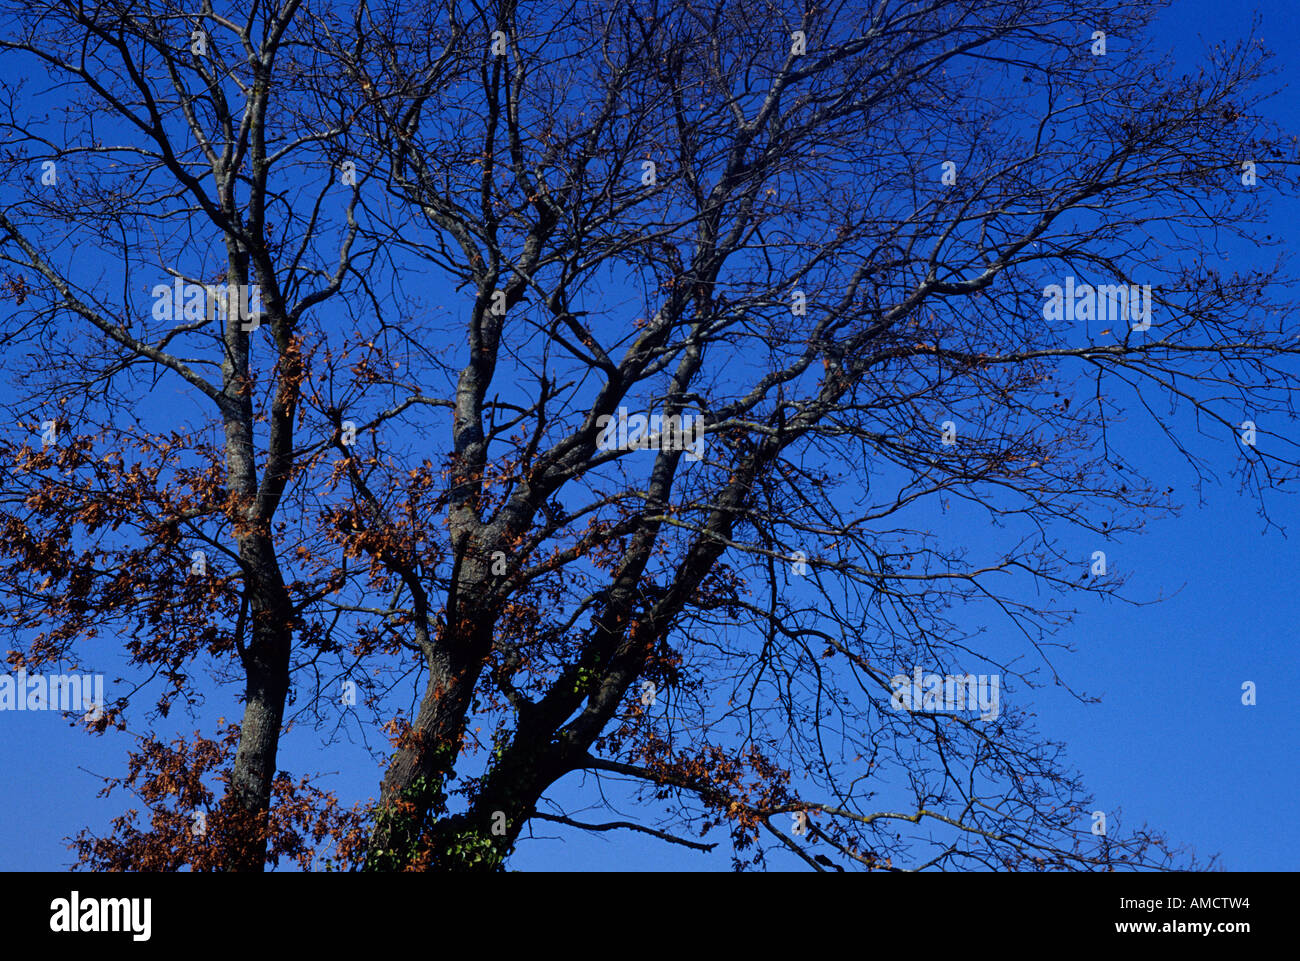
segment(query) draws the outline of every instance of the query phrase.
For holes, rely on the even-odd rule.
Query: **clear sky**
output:
[[[1173,448],[1153,434],[1143,465],[1149,476],[1165,478],[1181,497],[1183,516],[1151,523],[1143,534],[1104,545],[1111,566],[1129,574],[1130,595],[1164,601],[1139,607],[1083,597],[1080,616],[1059,638],[1078,649],[1055,662],[1073,686],[1103,698],[1101,704],[1081,705],[1061,690],[1039,689],[1029,693],[1040,731],[1068,745],[1070,758],[1105,811],[1122,809],[1125,826],[1148,823],[1205,856],[1218,853],[1227,869],[1296,870],[1300,865],[1300,826],[1293,815],[1300,792],[1300,626],[1300,502],[1293,496],[1272,496],[1269,510],[1291,536],[1265,531],[1256,502],[1224,484],[1196,490],[1194,476]],[[0,714],[0,869],[59,870],[72,863],[63,838],[88,825],[101,830],[130,803],[126,794],[98,800],[96,774],[121,773],[128,740],[118,733],[90,739],[51,713]],[[1194,63],[1202,44],[1234,39],[1249,29],[1253,9],[1262,17],[1259,35],[1276,56],[1281,92],[1267,109],[1289,129],[1300,131],[1300,9],[1294,0],[1261,0],[1243,5],[1215,0],[1176,0],[1156,31],[1185,65]],[[730,846],[722,831],[709,838],[721,843],[707,856],[622,830],[589,836],[538,823],[536,839],[523,838],[509,866],[517,870],[727,870]],[[280,766],[294,773],[326,771],[320,781],[349,802],[375,795],[382,772],[359,747],[321,754],[316,733],[296,730],[285,741]],[[202,733],[212,735],[211,718],[240,716],[230,687],[209,698]],[[1272,231],[1300,245],[1300,209],[1276,210]],[[1229,265],[1249,266],[1253,250],[1228,246]],[[1257,684],[1257,705],[1241,705],[1242,682]],[[1224,476],[1233,451],[1225,446],[1218,466]],[[625,817],[645,821],[644,813],[628,803]],[[797,867],[788,856],[776,855],[773,866]],[[557,800],[568,796],[567,782],[552,791]],[[1081,559],[1096,546],[1079,544]]]

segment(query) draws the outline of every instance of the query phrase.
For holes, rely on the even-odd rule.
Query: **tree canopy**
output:
[[[730,841],[739,867],[789,849],[815,869],[1196,867],[1197,862],[1147,828],[1093,832],[1086,787],[1024,705],[1042,677],[1062,683],[1052,641],[1078,595],[1123,590],[1093,551],[1177,504],[1125,423],[1156,424],[1198,472],[1228,471],[1257,495],[1291,482],[1295,320],[1262,220],[1270,199],[1293,190],[1294,143],[1262,109],[1268,56],[1256,41],[1209,49],[1195,73],[1179,73],[1148,37],[1158,5],[1128,0],[505,2],[53,2],[2,3],[0,281],[10,309],[0,323],[11,425],[0,441],[0,604],[12,667],[100,669],[120,647],[128,666],[91,730],[131,729],[139,743],[113,787],[143,799],[104,836],[80,835],[79,860],[91,868],[260,870],[283,859],[374,870],[497,870],[534,825],[637,830],[689,849]],[[387,771],[371,802],[347,807],[308,771],[281,771],[276,754],[287,723],[318,729],[323,771],[341,726],[377,732]],[[554,785],[579,773],[584,808],[608,806],[606,788],[636,786],[648,818],[599,820],[555,804]],[[204,697],[239,707],[239,723],[177,740],[158,734],[163,717]],[[1229,272],[1216,251],[1226,235],[1249,239],[1262,254],[1250,269]]]

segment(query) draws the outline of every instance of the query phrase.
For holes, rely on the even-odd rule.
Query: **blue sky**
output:
[[[1164,601],[1139,607],[1084,596],[1078,618],[1058,636],[1077,651],[1057,656],[1055,665],[1075,687],[1102,698],[1101,704],[1080,704],[1061,689],[1041,688],[1025,693],[1041,731],[1068,746],[1069,756],[1104,811],[1122,810],[1126,827],[1147,823],[1204,855],[1219,853],[1227,869],[1293,870],[1300,866],[1300,828],[1292,814],[1300,788],[1300,700],[1300,646],[1296,644],[1300,621],[1300,537],[1266,530],[1255,501],[1226,483],[1197,489],[1194,476],[1175,450],[1153,433],[1141,466],[1176,488],[1182,516],[1153,521],[1142,534],[1099,545],[1078,543],[1081,565],[1094,549],[1105,548],[1111,566],[1129,574],[1130,595]],[[52,713],[6,714],[0,752],[0,869],[58,870],[72,862],[62,840],[86,825],[101,829],[130,802],[126,795],[98,800],[96,774],[120,773],[128,740],[119,734],[89,739]],[[1289,129],[1300,130],[1300,111],[1292,93],[1300,84],[1300,24],[1292,0],[1268,0],[1241,6],[1206,0],[1181,0],[1162,19],[1155,36],[1173,49],[1182,65],[1193,65],[1202,45],[1236,38],[1249,28],[1252,9],[1261,14],[1259,35],[1277,56],[1279,95],[1267,109]],[[727,870],[731,851],[723,833],[715,853],[702,855],[622,830],[591,836],[537,823],[538,840],[523,839],[509,865],[515,870]],[[287,771],[326,771],[321,782],[349,802],[375,794],[382,771],[360,747],[337,746],[323,758],[315,732],[295,731],[286,739],[281,764]],[[1300,241],[1300,209],[1275,210],[1272,228],[1292,245]],[[202,710],[204,734],[217,715],[238,718],[239,708],[223,690]],[[1300,510],[1294,495],[1269,498],[1273,520],[1290,529]],[[1228,261],[1249,265],[1253,250],[1229,246]],[[1241,705],[1242,682],[1257,684],[1257,705]],[[1217,463],[1223,477],[1234,452],[1225,445]],[[623,805],[627,819],[647,820],[635,805]],[[552,791],[557,800],[571,796],[569,781]],[[796,867],[796,861],[777,854],[772,866]]]

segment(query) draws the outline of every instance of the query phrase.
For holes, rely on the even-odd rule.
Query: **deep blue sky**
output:
[[[1153,522],[1142,535],[1103,545],[1079,544],[1080,559],[1104,546],[1111,565],[1129,574],[1132,595],[1168,600],[1141,608],[1083,597],[1080,616],[1060,637],[1078,649],[1055,662],[1072,684],[1103,699],[1099,705],[1080,705],[1062,691],[1039,689],[1030,694],[1041,731],[1068,744],[1070,758],[1105,811],[1122,808],[1127,827],[1146,822],[1205,855],[1220,853],[1226,869],[1293,870],[1300,866],[1300,827],[1293,815],[1300,788],[1300,715],[1299,592],[1300,504],[1293,496],[1271,498],[1273,518],[1292,529],[1290,538],[1264,530],[1255,502],[1225,485],[1193,489],[1194,478],[1172,446],[1152,441],[1143,468],[1175,487],[1185,508],[1181,517]],[[101,829],[130,802],[125,795],[95,799],[99,783],[88,772],[119,773],[127,743],[121,735],[89,739],[50,713],[4,715],[0,747],[0,869],[61,869],[72,861],[61,840],[87,824]],[[1260,35],[1276,56],[1282,93],[1267,109],[1290,130],[1300,130],[1300,110],[1292,92],[1300,88],[1300,20],[1294,0],[1267,0],[1241,5],[1214,0],[1180,0],[1162,19],[1156,36],[1175,50],[1182,65],[1193,64],[1202,45],[1238,37],[1249,27],[1252,9],[1262,14]],[[621,830],[592,837],[564,831],[562,840],[522,840],[510,865],[513,869],[606,870],[671,869],[725,870],[731,861],[725,834],[715,854],[704,856]],[[315,734],[303,730],[287,738],[281,765],[291,771],[339,771],[322,780],[348,802],[375,794],[382,773],[364,753],[336,749],[322,761]],[[1276,210],[1272,231],[1300,245],[1300,209]],[[208,714],[238,718],[239,705],[211,697]],[[1239,690],[1246,679],[1258,684],[1258,705],[1242,707]],[[1229,248],[1232,265],[1249,266],[1251,249]],[[536,832],[556,839],[560,832],[540,823]],[[795,866],[778,854],[773,866]],[[1234,452],[1223,449],[1221,468]]]

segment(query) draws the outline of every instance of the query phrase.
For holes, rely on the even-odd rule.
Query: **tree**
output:
[[[344,188],[341,203],[324,205],[335,184],[302,178],[330,161],[322,145],[345,134],[346,124],[331,118],[320,67],[285,38],[299,5],[254,13],[243,25],[205,8],[192,14],[175,5],[56,4],[9,8],[6,59],[20,70],[74,85],[67,97],[46,90],[68,124],[53,142],[44,117],[16,105],[26,84],[10,84],[8,173],[29,187],[2,214],[9,289],[19,307],[9,330],[25,388],[10,409],[20,426],[31,411],[65,438],[38,451],[10,438],[5,483],[10,566],[5,579],[20,641],[9,660],[32,667],[80,657],[76,644],[119,626],[133,663],[163,681],[154,710],[166,716],[174,699],[192,697],[191,669],[199,658],[212,658],[243,680],[245,707],[219,817],[211,825],[218,863],[232,870],[261,869],[267,857],[266,825],[292,665],[329,650],[333,642],[316,612],[323,597],[342,588],[343,573],[318,564],[311,478],[327,468],[332,435],[299,433],[310,391],[311,311],[348,298],[343,281],[370,254],[356,249],[358,188]],[[154,385],[185,388],[181,402],[144,424],[132,411]],[[273,91],[312,109],[306,115],[272,109]],[[124,698],[97,722],[101,730],[130,706]],[[28,178],[32,163],[50,176]]]
[[[13,7],[7,52],[82,84],[55,129],[9,88],[9,167],[29,172],[44,157],[77,171],[4,207],[6,288],[20,307],[5,336],[28,344],[14,418],[30,426],[58,409],[69,440],[39,451],[28,435],[5,451],[4,582],[18,665],[75,657],[107,618],[122,620],[135,666],[168,679],[155,708],[192,693],[197,662],[225,663],[245,685],[239,733],[168,750],[148,739],[129,776],[149,788],[154,824],[80,842],[84,862],[256,868],[286,852],[307,863],[327,835],[344,863],[375,869],[497,869],[535,820],[586,830],[637,829],[683,844],[725,825],[741,865],[779,844],[815,867],[1068,868],[1194,864],[1146,829],[1093,835],[1084,787],[1022,709],[999,704],[998,682],[1037,683],[1012,648],[977,635],[984,605],[1056,676],[1048,651],[1074,592],[1115,594],[1122,584],[1089,559],[1097,545],[1172,507],[1172,491],[1143,477],[1115,423],[1125,413],[1172,405],[1157,421],[1199,471],[1209,465],[1196,431],[1234,441],[1246,410],[1261,424],[1292,416],[1289,365],[1295,342],[1277,269],[1224,275],[1213,265],[1216,230],[1253,237],[1266,193],[1289,189],[1290,148],[1256,106],[1265,57],[1255,44],[1211,51],[1195,76],[1179,76],[1142,46],[1150,5],[1061,1],[819,5],[598,3],[257,8],[246,22],[154,4]],[[357,710],[394,737],[376,804],[350,813],[308,783],[276,778],[276,744],[294,686],[302,715],[329,724],[333,684],[356,677],[365,689]],[[158,271],[204,278],[214,248],[228,282],[261,286],[260,328],[208,312],[165,321],[135,305]],[[580,773],[595,804],[610,780],[636,784],[669,823],[584,822],[552,802],[556,783]],[[184,771],[194,799],[225,782],[213,843],[180,840],[162,781]],[[1231,469],[1260,490],[1295,476],[1285,435],[1237,452]],[[141,370],[196,402],[129,427]],[[60,249],[62,242],[112,249],[112,283]],[[187,549],[201,541],[230,565],[189,579]],[[977,545],[936,526],[993,522]]]

